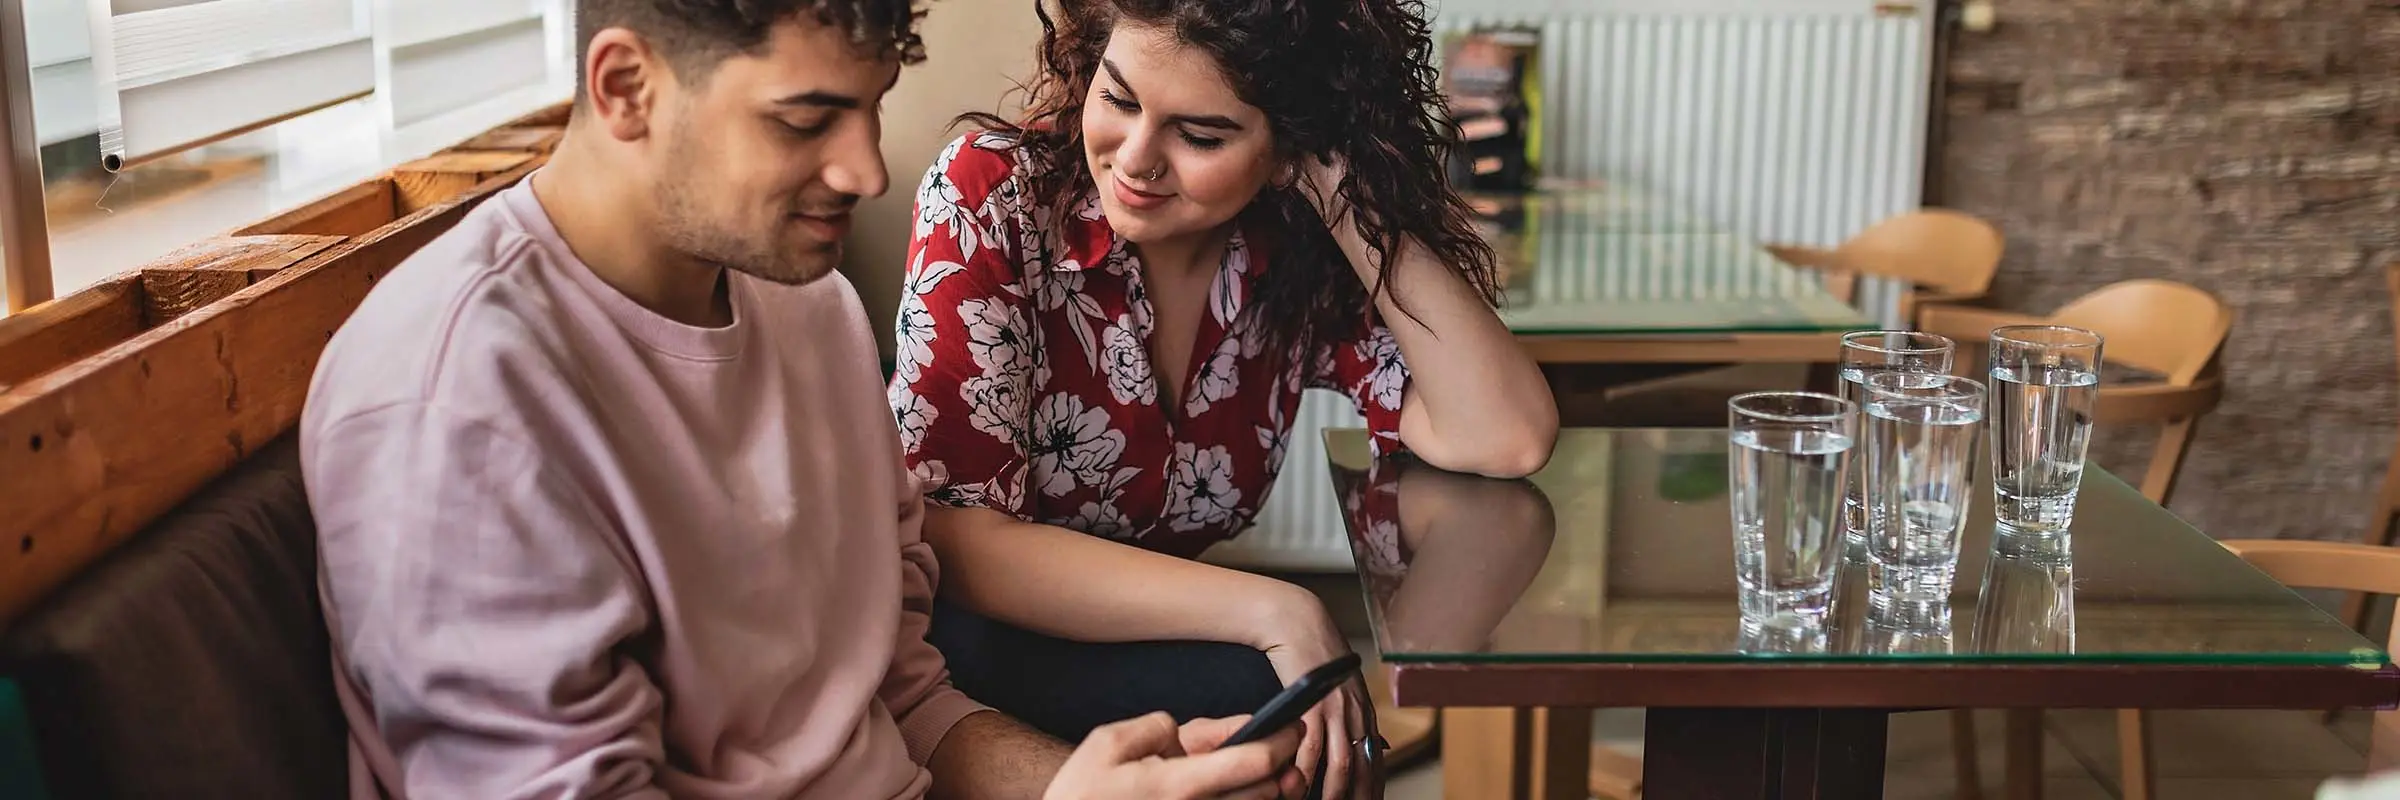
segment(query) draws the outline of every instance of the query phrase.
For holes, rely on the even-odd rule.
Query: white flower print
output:
[[[1045,495],[1063,496],[1079,486],[1100,486],[1123,454],[1126,442],[1123,433],[1110,428],[1107,409],[1099,407],[1086,408],[1077,395],[1062,393],[1043,398],[1033,413],[1025,445],[1034,478]]]
[[[1219,268],[1211,286],[1209,301],[1212,314],[1219,324],[1230,328],[1244,303],[1250,262],[1244,240],[1237,232],[1227,243]]]
[[[1098,502],[1084,502],[1073,517],[1052,521],[1056,525],[1089,534],[1116,539],[1130,538],[1137,533],[1128,516],[1115,506],[1115,501],[1123,485],[1141,472],[1140,468],[1125,468],[1119,470],[1101,490]]]
[[[935,159],[918,191],[916,199],[918,213],[913,235],[921,238],[936,225],[945,224],[960,213],[959,202],[962,196],[947,174],[964,140],[953,140]]]
[[[1105,374],[1112,396],[1121,404],[1147,406],[1156,403],[1156,381],[1140,334],[1133,328],[1130,316],[1121,314],[1103,335],[1103,357],[1100,372]]]
[[[1057,270],[1045,270],[1028,275],[1029,280],[1037,282],[1033,292],[1038,310],[1047,314],[1068,313],[1064,324],[1076,338],[1085,356],[1087,369],[1099,370],[1101,361],[1098,327],[1106,324],[1107,318],[1098,301],[1084,292],[1084,274],[1079,266],[1070,261]]]
[[[914,486],[914,491],[925,494],[930,497],[937,493],[949,490],[949,476],[944,462],[937,460],[924,460],[909,468],[908,472]]]
[[[932,292],[941,281],[964,270],[964,265],[954,262],[943,261],[926,266],[920,251],[917,264],[910,269],[895,322],[896,335],[895,372],[901,383],[914,383],[920,376],[922,367],[931,363],[933,357],[932,344],[936,337],[936,327],[931,311],[924,303],[923,296]]]
[[[1004,152],[1014,148],[1016,141],[1015,136],[1006,132],[992,131],[985,131],[975,137],[973,144],[976,148],[996,152]]]
[[[1370,371],[1353,392],[1363,407],[1370,402],[1386,410],[1399,411],[1402,405],[1403,395],[1409,374],[1400,349],[1387,328],[1376,328],[1372,335],[1356,344],[1358,356],[1370,365]]]
[[[917,194],[917,217],[912,236],[920,239],[926,238],[940,227],[947,226],[956,240],[962,257],[972,258],[982,245],[993,240],[980,224],[981,210],[965,203],[962,192],[949,177],[948,171],[964,139],[951,141],[931,167]]]
[[[1075,215],[1080,219],[1089,221],[1102,219],[1103,212],[1099,196],[1096,192],[1087,192],[1082,195],[1074,210]]]
[[[985,375],[1022,375],[1031,371],[1035,360],[1028,334],[1026,321],[1017,305],[995,298],[976,298],[960,302],[959,311],[968,333],[967,347],[975,363],[981,367]]]
[[[978,488],[975,494],[981,504],[1011,511],[1024,508],[1024,484],[1026,471],[1022,461],[1004,466],[1000,473]]]
[[[889,394],[889,402],[902,438],[903,452],[913,454],[919,451],[930,427],[939,416],[938,410],[930,401],[919,395],[908,385],[895,383]]]
[[[1186,415],[1196,416],[1208,410],[1213,404],[1233,396],[1239,388],[1239,375],[1238,362],[1241,345],[1240,337],[1229,332],[1219,343],[1201,367],[1186,403]]]
[[[1012,447],[1025,440],[1020,427],[1026,417],[1027,396],[1023,377],[1004,374],[987,374],[966,379],[960,386],[960,396],[970,409],[969,421],[973,427]]]
[[[1232,459],[1222,444],[1202,451],[1190,443],[1177,443],[1168,488],[1169,493],[1163,515],[1169,527],[1178,532],[1227,527],[1234,522],[1242,494],[1232,483]]]
[[[1271,473],[1279,473],[1287,452],[1291,428],[1287,406],[1295,406],[1304,401],[1302,395],[1301,375],[1296,362],[1277,379],[1277,389],[1268,403],[1268,424],[1256,428],[1261,447],[1266,448],[1266,468]]]

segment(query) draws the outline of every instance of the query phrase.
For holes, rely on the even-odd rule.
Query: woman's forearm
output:
[[[989,509],[928,509],[924,535],[938,557],[942,593],[963,606],[1001,622],[1051,636],[1089,642],[1164,640],[1218,641],[1262,648],[1275,645],[1278,634],[1315,621],[1304,617],[1324,613],[1312,594],[1286,582],[1144,550],[1058,527],[1024,522]]]
[[[1403,236],[1403,249],[1394,266],[1390,292],[1374,293],[1377,279],[1375,255],[1350,225],[1343,224],[1334,236],[1375,300],[1379,319],[1390,329],[1412,374],[1402,420],[1402,441],[1436,467],[1502,477],[1520,477],[1539,469],[1546,462],[1557,437],[1558,413],[1546,380],[1500,319],[1468,283],[1417,241]]]

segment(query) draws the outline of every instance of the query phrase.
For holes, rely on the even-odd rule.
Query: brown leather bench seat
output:
[[[329,647],[317,591],[316,535],[302,484],[295,437],[287,434],[228,472],[0,632],[0,672],[19,683],[36,738],[42,771],[56,798],[335,798],[347,793],[346,733],[330,674]]]

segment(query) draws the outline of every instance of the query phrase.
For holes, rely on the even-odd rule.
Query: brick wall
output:
[[[2381,269],[2400,257],[2400,0],[1996,0],[2000,26],[1988,33],[1960,33],[1950,61],[1939,202],[1991,218],[2006,232],[2010,251],[1997,281],[1995,305],[2041,313],[2111,281],[2162,276],[2216,291],[2236,309],[2235,327],[2223,355],[2228,374],[2227,402],[2203,422],[2171,507],[2214,536],[2353,539],[2361,534],[2397,425],[2393,331]],[[2101,462],[2137,483],[2150,433],[2119,430],[2102,436]]]

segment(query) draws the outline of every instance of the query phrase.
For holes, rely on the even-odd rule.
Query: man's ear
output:
[[[612,138],[624,141],[638,140],[648,136],[660,97],[674,79],[666,64],[642,37],[630,29],[614,27],[597,32],[589,43],[582,68],[587,102],[594,122]]]

